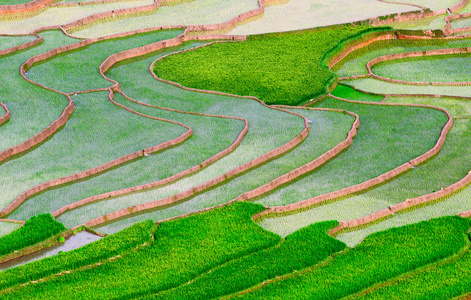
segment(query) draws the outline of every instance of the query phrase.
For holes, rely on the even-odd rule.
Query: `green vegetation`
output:
[[[471,81],[471,77],[468,70],[471,63],[471,57],[467,55],[446,55],[444,56],[437,56],[413,58],[394,60],[378,64],[373,67],[372,71],[374,74],[389,78],[398,79],[408,81],[435,82],[456,82]]]
[[[284,242],[276,246],[236,259],[224,264],[197,278],[190,283],[163,292],[156,295],[155,299],[212,299],[247,289],[264,281],[273,278],[314,265],[322,261],[332,254],[340,251],[346,248],[344,244],[327,235],[326,231],[336,225],[335,221],[318,223],[302,229],[288,236]]]
[[[99,262],[118,255],[123,255],[127,253],[135,247],[145,243],[153,241],[153,235],[150,230],[154,225],[152,221],[148,220],[129,227],[113,235],[110,235],[92,243],[72,251],[66,252],[14,268],[5,270],[0,273],[0,289],[8,288],[18,284],[25,283],[32,280],[37,280],[61,272],[77,269],[81,267]]]
[[[64,225],[54,220],[54,218],[49,214],[40,214],[40,215],[33,217],[29,220],[20,228],[7,235],[0,238],[0,256],[8,254],[20,249],[30,246],[47,239],[65,230]]]
[[[430,299],[444,300],[454,298],[470,292],[471,280],[471,254],[468,250],[463,256],[458,257],[454,260],[444,263],[438,263],[429,268],[415,272],[410,276],[405,277],[395,280],[391,280],[373,291],[368,292],[367,294],[353,295],[350,299]]]
[[[304,299],[338,299],[358,292],[376,284],[453,255],[469,244],[468,236],[465,234],[471,225],[471,220],[458,217],[445,217],[403,227],[391,229],[371,235],[355,248],[341,255],[336,256],[331,262],[321,268],[314,268],[307,271],[293,274],[292,278],[277,281],[243,296],[244,299],[285,299],[289,298]]]
[[[384,96],[375,94],[367,94],[356,90],[349,86],[343,85],[337,85],[337,87],[330,93],[334,96],[335,96],[346,99],[359,101],[370,102],[380,102],[383,100]]]
[[[280,237],[264,230],[258,226],[252,221],[251,216],[263,210],[262,206],[239,202],[218,209],[181,219],[161,223],[155,234],[155,242],[150,245],[119,259],[113,260],[91,269],[86,269],[59,277],[53,277],[42,283],[26,286],[2,295],[2,299],[51,299],[57,297],[57,293],[73,298],[132,298],[150,293],[154,293],[178,286],[216,267],[234,259],[275,245],[280,242]]]
[[[364,26],[343,25],[312,30],[291,34],[275,34],[259,36],[249,36],[245,42],[231,43],[217,43],[207,47],[166,58],[155,65],[154,71],[159,77],[176,82],[188,87],[210,90],[221,91],[234,94],[255,96],[269,104],[283,104],[294,105],[305,102],[315,97],[326,93],[326,89],[335,78],[334,74],[322,63],[325,55],[341,41],[352,37],[383,28],[375,29]]]

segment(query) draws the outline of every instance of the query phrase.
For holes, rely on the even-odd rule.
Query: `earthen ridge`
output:
[[[361,191],[366,190],[385,182],[428,160],[437,154],[440,150],[445,141],[446,136],[453,125],[453,119],[446,110],[432,106],[411,104],[377,103],[366,102],[349,100],[330,95],[330,97],[343,101],[354,103],[358,103],[366,105],[391,106],[400,106],[417,107],[430,108],[444,112],[448,116],[448,121],[442,129],[439,137],[434,147],[425,153],[393,169],[374,178],[359,184],[321,195],[305,200],[282,206],[271,207],[255,216],[254,219],[275,215],[289,213],[298,210],[307,209],[310,207],[338,198],[348,196]]]

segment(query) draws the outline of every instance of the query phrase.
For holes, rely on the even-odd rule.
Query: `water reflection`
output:
[[[86,231],[81,231],[74,235],[69,236],[64,243],[61,243],[51,247],[12,260],[0,264],[0,270],[7,269],[23,265],[30,262],[54,255],[58,254],[60,252],[64,252],[72,250],[80,247],[95,241],[102,238],[101,237]]]

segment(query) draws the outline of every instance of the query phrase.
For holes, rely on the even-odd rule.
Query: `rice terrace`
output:
[[[467,0],[120,0],[0,0],[0,299],[471,299],[471,2]]]

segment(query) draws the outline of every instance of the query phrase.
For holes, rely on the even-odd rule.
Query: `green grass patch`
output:
[[[270,104],[285,104],[294,105],[305,102],[312,98],[325,93],[327,87],[335,76],[322,62],[325,55],[341,41],[370,30],[367,26],[357,26],[343,25],[312,30],[303,32],[250,36],[245,42],[231,43],[219,43],[194,51],[190,51],[166,58],[155,65],[154,71],[159,77],[180,83],[185,86],[202,89],[221,91],[234,94],[255,96]]]
[[[55,274],[76,269],[91,264],[99,262],[111,257],[122,254],[141,244],[152,241],[153,235],[150,230],[154,225],[152,221],[148,220],[129,227],[113,235],[107,236],[99,240],[74,250],[66,252],[14,268],[5,270],[0,272],[0,289],[8,288],[18,284],[25,283],[32,280],[37,280]]]
[[[65,294],[72,298],[132,298],[150,293],[154,293],[178,286],[224,263],[234,259],[275,245],[280,242],[280,237],[264,230],[258,226],[252,221],[251,216],[263,210],[262,206],[239,202],[229,206],[185,218],[162,223],[155,234],[155,243],[120,259],[109,262],[95,268],[89,269],[59,277],[52,278],[43,283],[25,286],[6,294],[2,295],[2,299],[35,299],[47,299],[56,298],[58,293]],[[80,285],[80,289],[75,288]]]
[[[65,230],[64,225],[58,222],[49,214],[41,214],[31,218],[20,228],[7,235],[0,238],[0,256],[8,254],[20,249],[30,246],[47,239]]]
[[[380,102],[383,100],[384,96],[375,94],[367,94],[356,90],[349,86],[343,85],[337,85],[337,87],[330,93],[333,95],[342,98],[353,100],[368,102]]]
[[[213,299],[247,289],[264,281],[279,276],[317,264],[331,255],[344,249],[345,244],[327,235],[327,230],[337,225],[336,220],[315,224],[289,235],[281,244],[231,261],[197,278],[189,284],[185,284],[176,288],[158,294],[147,298],[160,299]]]
[[[29,36],[0,36],[0,50],[4,50],[9,48],[23,44],[37,39],[37,37],[32,35],[27,35]]]
[[[375,284],[383,282],[410,271],[453,255],[469,243],[467,232],[471,224],[471,220],[454,216],[436,219],[372,234],[356,247],[342,255],[337,256],[328,265],[310,270],[306,273],[295,275],[291,278],[275,282],[242,297],[246,299],[285,299],[289,298],[302,299],[338,299],[358,292]]]

